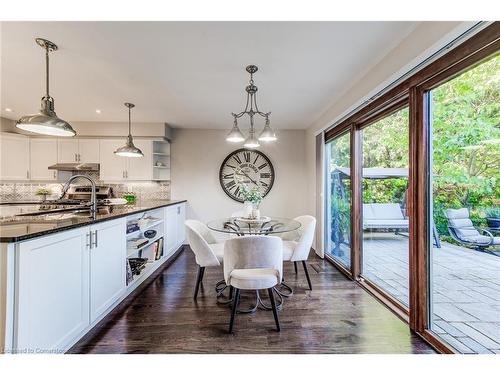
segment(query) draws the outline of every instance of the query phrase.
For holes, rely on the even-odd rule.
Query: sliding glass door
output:
[[[500,99],[500,56],[497,56],[463,73],[457,77],[431,90],[429,94],[430,114],[430,143],[432,147],[430,154],[431,186],[430,193],[430,216],[436,225],[430,229],[430,237],[440,236],[439,248],[436,244],[429,249],[430,305],[430,329],[461,353],[500,353]]]
[[[325,190],[326,194],[326,226],[325,235],[326,253],[342,264],[345,268],[350,269],[351,263],[351,203],[350,152],[351,134],[348,132],[338,136],[326,144],[325,154],[326,166],[326,186]]]
[[[362,277],[371,282],[395,299],[407,306],[409,298],[409,242],[408,238],[409,220],[406,201],[408,185],[409,151],[409,114],[408,107],[404,107],[362,128],[362,201]]]

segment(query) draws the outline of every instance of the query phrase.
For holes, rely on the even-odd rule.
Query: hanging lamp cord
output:
[[[49,91],[49,49],[47,45],[45,49],[46,61],[46,95],[47,99],[50,98]]]

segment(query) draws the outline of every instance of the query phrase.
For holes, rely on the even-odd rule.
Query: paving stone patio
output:
[[[432,277],[432,300],[433,314],[432,329],[461,353],[500,353],[500,257],[443,242],[441,248],[433,248]],[[384,289],[404,304],[408,305],[408,238],[403,235],[396,235],[392,233],[364,233],[363,271],[365,277]],[[344,251],[340,258],[346,263],[348,251]]]

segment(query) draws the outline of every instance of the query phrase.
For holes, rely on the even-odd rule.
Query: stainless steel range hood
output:
[[[49,170],[66,171],[99,171],[100,167],[101,166],[97,163],[58,163],[48,167]]]

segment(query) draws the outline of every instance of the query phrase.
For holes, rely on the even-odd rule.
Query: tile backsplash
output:
[[[100,181],[98,172],[78,172],[78,174],[84,174],[95,180],[97,185],[112,186],[114,197],[121,197],[124,192],[132,192],[136,194],[138,200],[165,199],[170,199],[170,181],[160,182],[149,181],[139,182],[107,183]],[[0,182],[0,201],[4,202],[17,201],[37,201],[42,199],[36,195],[37,190],[41,188],[48,188],[52,193],[46,199],[56,199],[60,196],[65,180],[72,175],[66,172],[67,178],[62,178],[63,182],[49,182],[45,183],[39,182]],[[74,181],[77,184],[87,185],[88,181],[83,179]]]

